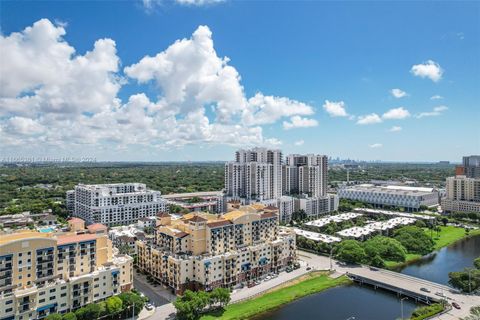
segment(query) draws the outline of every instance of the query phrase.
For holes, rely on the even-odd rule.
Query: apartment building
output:
[[[475,178],[480,179],[480,155],[473,155],[469,156],[464,156],[463,159],[462,163],[464,171],[464,175],[468,178]]]
[[[406,210],[415,211],[419,210],[421,206],[434,206],[439,204],[439,196],[438,191],[432,188],[413,187],[405,186],[396,186],[392,185],[386,186],[376,186],[372,184],[359,184],[361,185],[349,186],[342,188],[338,191],[339,198],[343,198],[365,202],[379,207],[388,206],[404,207]]]
[[[307,196],[295,198],[294,207],[294,211],[298,211],[303,210],[309,218],[316,218],[322,215],[338,210],[339,203],[339,199],[337,195],[331,194],[327,194],[326,196],[316,197],[309,197]]]
[[[0,319],[14,319],[18,320],[29,319],[43,319],[51,313],[66,313],[93,302],[97,302],[111,296],[132,289],[133,275],[132,270],[133,260],[130,256],[114,254],[110,240],[105,234],[90,233],[86,228],[81,228],[83,221],[76,219],[69,222],[72,231],[65,233],[44,233],[26,230],[8,234],[3,234],[0,238]]]
[[[274,150],[263,148],[255,148],[248,150],[238,150],[235,155],[235,161],[225,163],[225,192],[227,197],[236,199],[243,198],[255,200],[259,200],[278,199],[282,194],[282,168],[283,158],[281,150]]]
[[[150,245],[142,241],[137,241],[138,261],[139,268],[149,274],[163,284],[171,288],[174,293],[181,294],[185,289],[199,290],[197,289],[210,290],[216,287],[231,287],[263,276],[270,272],[279,272],[296,260],[296,253],[295,234],[290,230],[278,226],[278,209],[274,207],[267,207],[261,204],[242,206],[236,203],[233,210],[221,216],[202,213],[188,214],[178,219],[174,219],[166,213],[159,216],[155,244]]]
[[[72,207],[71,202],[73,197],[74,206],[73,215],[81,218],[90,223],[101,223],[107,226],[112,226],[125,225],[137,223],[138,219],[151,216],[155,216],[157,212],[167,210],[167,201],[161,197],[161,192],[148,189],[145,184],[137,183],[121,183],[119,184],[110,184],[88,185],[80,184],[75,186],[74,195],[69,190],[67,193],[67,206]]]
[[[287,194],[305,194],[311,197],[321,197],[326,196],[328,171],[328,160],[327,156],[310,154],[305,155],[291,154],[286,157],[286,164],[283,169],[283,192]]]
[[[441,200],[442,209],[447,212],[480,212],[480,179],[474,178],[470,178],[464,175],[460,175],[453,177],[448,177],[446,180],[446,196]]]
[[[163,195],[163,197],[167,202],[168,205],[172,204],[178,206],[179,206],[192,212],[201,212],[224,213],[225,211],[225,194],[221,191],[213,191],[209,192],[203,192],[183,193]]]

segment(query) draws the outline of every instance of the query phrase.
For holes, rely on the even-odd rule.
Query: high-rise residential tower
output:
[[[473,155],[469,156],[464,156],[463,159],[463,165],[465,176],[468,178],[480,178],[480,155]]]
[[[326,195],[327,185],[327,176],[328,160],[327,156],[310,154],[305,155],[291,154],[286,157],[286,164],[283,169],[284,177],[284,192],[287,194],[305,194],[311,197],[322,197]]]
[[[225,166],[225,189],[227,197],[238,198],[244,198],[250,200],[258,200],[260,201],[272,199],[278,199],[282,194],[282,169],[283,159],[281,150],[277,150],[262,148],[255,148],[247,150],[241,149],[236,152],[235,157],[235,161],[227,162]]]

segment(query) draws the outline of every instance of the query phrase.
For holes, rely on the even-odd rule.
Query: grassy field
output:
[[[352,282],[344,276],[334,279],[329,277],[326,273],[319,272],[309,274],[291,283],[288,283],[281,288],[267,293],[257,298],[234,304],[228,305],[223,313],[214,313],[205,315],[200,319],[216,319],[218,318],[230,320],[237,319],[247,319],[253,316],[257,316],[262,313],[273,309],[302,297],[341,285],[345,285]]]
[[[434,249],[437,250],[450,245],[466,237],[465,229],[451,226],[442,226],[437,236],[437,231],[432,231],[429,229],[425,228],[425,233],[430,236],[431,234],[435,243]],[[416,254],[412,254],[408,253],[407,257],[405,262],[386,261],[386,267],[392,269],[398,268],[399,267],[410,262],[420,259],[422,255]],[[480,234],[480,230],[473,230],[468,234],[471,236]]]

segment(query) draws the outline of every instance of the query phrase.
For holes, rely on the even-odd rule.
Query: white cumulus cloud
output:
[[[382,120],[379,115],[375,113],[371,113],[371,114],[360,116],[358,117],[357,124],[364,125],[366,125],[380,123],[382,122]]]
[[[252,97],[247,97],[241,84],[241,77],[227,57],[219,57],[215,51],[211,31],[207,26],[199,26],[189,38],[178,40],[154,56],[146,56],[124,69],[124,76],[119,69],[120,61],[113,39],[100,39],[95,42],[92,49],[81,56],[64,38],[66,31],[63,25],[55,25],[45,18],[22,31],[0,36],[0,50],[2,54],[0,61],[0,102],[0,147],[27,144],[46,150],[50,147],[71,150],[75,147],[82,151],[86,145],[101,149],[127,150],[139,146],[148,150],[175,148],[190,144],[202,145],[221,144],[238,146],[245,145],[263,145],[274,146],[282,143],[277,137],[264,137],[263,124],[283,124],[287,129],[317,125],[316,120],[308,118],[316,112],[313,107],[305,103],[286,97],[266,95],[260,92]],[[127,82],[133,92],[137,84],[149,83],[158,91],[155,99],[147,96],[138,85],[138,92],[123,101],[118,96],[119,89],[127,84],[126,77],[133,79]]]
[[[428,78],[435,82],[437,82],[442,79],[443,74],[444,70],[441,68],[439,64],[432,60],[429,60],[424,63],[415,65],[413,65],[410,71],[413,75],[418,76],[422,78]]]
[[[303,118],[299,116],[294,116],[290,118],[290,122],[288,121],[284,121],[283,124],[283,128],[287,130],[294,128],[300,128],[313,127],[318,125],[318,124],[317,120],[308,118]]]
[[[391,93],[393,97],[397,98],[401,98],[407,96],[408,94],[404,91],[400,89],[396,88],[395,88],[390,91],[390,93]]]
[[[430,100],[439,100],[443,99],[443,96],[439,95],[435,95],[431,97],[430,96]]]
[[[394,119],[404,119],[410,116],[410,112],[406,109],[402,107],[397,108],[391,109],[382,115],[382,118],[385,119],[389,120]]]
[[[372,148],[379,148],[383,147],[383,144],[379,143],[373,143],[375,144],[370,144],[369,147]]]
[[[346,110],[344,101],[332,102],[334,101],[325,100],[325,102],[323,105],[324,110],[331,116],[334,117],[345,117],[349,116]]]
[[[448,107],[443,105],[441,106],[434,107],[432,111],[424,112],[420,113],[415,117],[420,118],[427,117],[438,116],[442,115],[444,111],[448,110]]]

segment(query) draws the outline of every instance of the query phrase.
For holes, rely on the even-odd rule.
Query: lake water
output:
[[[262,319],[276,320],[305,319],[346,320],[392,320],[401,318],[401,306],[400,301],[396,295],[382,290],[375,290],[370,287],[354,284],[347,286],[334,288],[317,294],[311,295],[295,301],[276,310],[266,313],[253,319],[258,320]],[[410,275],[444,284],[448,284],[448,272],[462,269],[473,265],[473,260],[480,256],[480,236],[470,238],[460,241],[451,246],[443,248],[437,252],[426,257],[402,269],[401,272]],[[414,302],[409,299],[403,301],[404,318],[408,318],[416,307]]]
[[[459,271],[467,267],[472,267],[474,258],[480,257],[480,235],[462,240],[448,247],[445,247],[436,252],[424,257],[418,261],[407,266],[400,270],[399,272],[442,284],[448,284],[448,273],[452,271]]]

